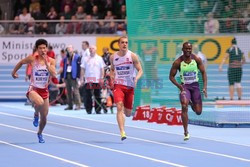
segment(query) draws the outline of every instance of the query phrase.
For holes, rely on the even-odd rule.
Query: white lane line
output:
[[[113,125],[117,125],[117,123],[110,122],[98,120],[87,118],[83,118],[75,116],[71,116],[64,114],[62,114],[52,113],[50,111],[49,115],[61,116],[62,117],[73,118],[75,119],[86,120],[101,123],[109,124]],[[194,138],[206,140],[217,142],[219,142],[229,144],[237,145],[239,146],[250,147],[250,145],[242,144],[233,142],[223,141],[221,140],[208,138],[204,137],[192,136],[192,138]],[[128,127],[138,129],[150,131],[162,133],[171,134],[180,136],[180,134],[169,132],[164,131],[155,129],[141,127],[129,125],[126,125],[126,127]],[[34,111],[34,110],[30,108],[28,109],[15,106],[10,106],[2,104],[0,104],[0,106],[6,107],[9,108],[20,109],[26,111]],[[2,113],[1,111],[0,113]]]
[[[87,118],[83,118],[74,116],[70,116],[62,114],[50,113],[52,115],[58,116],[71,118],[83,120],[86,120],[94,122],[109,124],[113,125],[117,125],[117,123],[110,122],[98,120]],[[229,144],[237,145],[239,146],[250,147],[250,145],[242,144],[238,143],[230,142],[214,139],[203,137],[193,136],[192,134],[192,138],[194,138],[206,140],[217,142],[219,142]],[[141,127],[130,125],[126,125],[126,127],[128,127],[138,129],[144,130],[157,132],[162,133],[177,135],[180,136],[184,136],[177,133],[168,132],[160,130],[148,128]]]
[[[158,142],[146,139],[129,136],[130,139],[132,139],[145,142],[151,143],[164,146],[178,148],[178,149],[182,149],[190,151],[198,152],[212,155],[224,157],[232,159],[234,159],[242,161],[250,162],[250,159],[247,159],[239,157],[229,155],[225,154],[208,151],[198,149],[188,148],[190,147],[185,147],[169,144],[164,143],[160,142]],[[120,135],[108,132],[101,131],[92,129],[86,128],[70,125],[58,123],[50,121],[47,122],[50,124],[52,124],[61,126],[69,128],[73,128],[75,129],[88,131],[98,133],[115,136],[119,136]],[[23,116],[22,116],[11,114],[6,113],[3,115],[8,115],[10,116],[22,118],[31,120],[33,119]],[[0,112],[1,115],[3,113],[1,112]]]
[[[153,161],[159,163],[161,163],[174,166],[177,167],[186,167],[186,166],[174,163],[173,163],[166,161],[153,158],[137,154],[124,151],[114,149],[106,147],[104,147],[96,145],[83,142],[71,139],[58,136],[49,134],[47,133],[43,133],[44,136],[48,136],[54,138],[63,140],[79,144],[84,145],[86,145],[92,147],[109,151],[115,152],[132,156],[148,160]],[[14,129],[28,132],[32,133],[36,133],[37,132],[28,129],[16,127],[11,125],[3,124],[0,123],[0,126],[6,127]]]
[[[70,164],[82,167],[87,167],[89,166],[79,163],[73,161],[58,157],[59,156],[56,156],[42,152],[31,149],[24,147],[13,144],[0,140],[0,143],[10,146],[20,149],[34,153],[42,155],[48,157],[62,161]]]

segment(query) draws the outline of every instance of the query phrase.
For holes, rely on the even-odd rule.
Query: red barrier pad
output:
[[[132,120],[148,120],[150,116],[150,105],[145,105],[143,106],[139,106],[136,108],[136,112],[135,113]]]

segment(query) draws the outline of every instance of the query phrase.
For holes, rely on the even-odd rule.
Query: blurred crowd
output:
[[[126,17],[126,11],[125,0],[16,0],[13,7],[14,13],[14,22],[9,25],[5,31],[5,33],[12,34],[126,34],[126,22],[124,21]]]
[[[0,24],[0,34],[114,34],[123,35],[127,33],[126,10],[126,5],[125,0],[16,0],[13,4],[13,21],[7,25]],[[243,33],[250,32],[250,5],[249,0],[178,0],[171,2],[167,2],[155,0],[144,0],[142,5],[135,5],[133,6],[137,12],[133,13],[133,17],[138,20],[134,25],[136,26],[134,33],[142,33],[148,31],[154,34],[161,34],[202,33],[208,34],[225,33]],[[147,3],[147,10],[144,8]],[[0,15],[2,15],[1,8]]]

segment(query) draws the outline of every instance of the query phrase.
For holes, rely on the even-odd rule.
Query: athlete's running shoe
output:
[[[126,133],[125,132],[121,132],[121,139],[122,141],[126,139],[127,137],[126,138]]]
[[[184,134],[184,141],[185,141],[189,140],[190,136],[188,132],[187,134]]]
[[[37,135],[38,137],[39,143],[45,143],[45,140],[43,139],[43,135],[38,133]]]
[[[39,124],[39,116],[36,116],[35,114],[33,121],[33,124],[36,128]]]

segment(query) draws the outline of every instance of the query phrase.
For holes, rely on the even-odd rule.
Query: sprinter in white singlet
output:
[[[137,83],[137,82],[141,77],[143,73],[142,67],[140,62],[136,54],[128,50],[128,38],[125,36],[119,38],[118,44],[119,46],[119,51],[114,54],[110,57],[111,67],[111,77],[114,81],[114,100],[116,104],[117,108],[117,120],[120,131],[121,136],[121,140],[122,140],[126,139],[126,135],[124,127],[125,125],[125,118],[124,113],[127,117],[131,116],[132,109],[133,107],[134,93],[134,89]],[[137,74],[135,76],[135,70],[137,70]]]
[[[43,143],[45,142],[43,138],[42,133],[47,121],[48,110],[49,106],[49,101],[48,99],[49,95],[48,88],[48,84],[50,76],[55,77],[56,77],[55,62],[55,60],[49,57],[48,58],[47,51],[48,43],[46,40],[42,39],[38,39],[35,44],[35,46],[37,50],[37,54],[28,56],[17,63],[12,72],[12,76],[15,80],[18,76],[17,71],[21,68],[23,64],[31,64],[32,68],[31,83],[28,90],[27,95],[27,96],[31,102],[32,102],[35,109],[33,124],[36,128],[39,125],[38,133],[37,134],[39,143]],[[39,121],[39,116],[40,118],[40,124]]]

